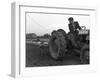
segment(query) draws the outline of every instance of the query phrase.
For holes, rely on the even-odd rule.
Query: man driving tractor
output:
[[[49,51],[52,58],[56,60],[62,60],[67,53],[68,55],[72,53],[76,53],[72,55],[78,55],[80,59],[81,63],[89,63],[89,30],[81,28],[79,25],[80,24],[76,21],[74,21],[73,17],[69,17],[71,18],[68,18],[69,24],[68,23],[69,31],[67,34],[63,29],[60,29],[52,31],[51,36],[49,42]],[[73,51],[75,52],[72,52]]]
[[[68,23],[69,31],[68,35],[69,33],[69,38],[70,38],[72,43],[75,47],[79,46],[76,44],[76,40],[78,36],[78,32],[80,32],[77,30],[81,30],[81,27],[80,27],[78,22],[76,21],[74,21],[73,17],[69,17],[71,18],[68,18],[69,24]]]

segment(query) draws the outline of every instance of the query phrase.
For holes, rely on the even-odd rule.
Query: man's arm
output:
[[[76,22],[77,26],[78,29],[81,30],[81,28],[78,22]]]
[[[72,30],[70,26],[70,24],[68,24],[69,30],[70,33]]]

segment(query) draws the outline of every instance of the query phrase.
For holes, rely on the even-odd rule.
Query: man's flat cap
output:
[[[68,19],[69,21],[73,20],[73,17],[69,17]]]

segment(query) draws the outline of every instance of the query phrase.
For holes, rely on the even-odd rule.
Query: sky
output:
[[[90,16],[75,15],[67,15],[53,14],[47,14],[33,13],[27,13],[26,18],[26,33],[36,33],[36,35],[44,35],[46,33],[52,34],[50,33],[54,30],[60,29],[64,29],[66,32],[66,33],[69,31],[68,26],[68,22],[69,24],[68,19],[69,17],[73,17],[74,19],[74,21],[78,21],[80,26],[85,26],[88,30],[90,27]]]

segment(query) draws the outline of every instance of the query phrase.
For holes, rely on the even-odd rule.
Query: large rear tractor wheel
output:
[[[89,45],[84,45],[81,50],[80,58],[82,63],[85,64],[89,64]]]
[[[49,51],[52,58],[58,60],[63,58],[65,54],[66,50],[66,41],[64,36],[63,33],[62,33],[59,31],[56,31],[52,32],[52,33],[49,43]]]

